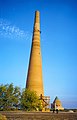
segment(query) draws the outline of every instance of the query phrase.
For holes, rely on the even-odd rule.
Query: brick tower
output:
[[[26,84],[26,88],[33,91],[37,91],[36,92],[38,96],[43,95],[44,96],[43,80],[42,77],[42,61],[41,54],[40,39],[40,15],[39,11],[36,11],[35,14],[34,25],[33,32],[32,43],[30,57],[28,71]]]

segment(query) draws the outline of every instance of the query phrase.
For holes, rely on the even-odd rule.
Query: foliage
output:
[[[0,110],[13,110],[22,109],[28,111],[38,110],[42,110],[42,103],[40,99],[39,101],[39,99],[35,92],[33,91],[31,91],[27,89],[23,89],[22,93],[20,92],[20,88],[16,86],[15,88],[13,85],[14,84],[8,84],[10,85],[7,84],[5,85],[0,85]]]
[[[41,102],[36,94],[36,92],[28,90],[29,89],[24,89],[26,90],[23,90],[21,98],[21,105],[23,110],[32,111],[34,111],[42,109]]]
[[[1,85],[0,88],[0,110],[10,110],[14,108],[17,108],[19,103],[20,93],[20,88],[16,86],[15,88],[13,85],[14,84],[7,85],[9,84],[5,85]]]
[[[6,116],[0,114],[0,120],[7,120]]]

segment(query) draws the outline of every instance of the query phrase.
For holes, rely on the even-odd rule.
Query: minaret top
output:
[[[34,24],[34,30],[39,30],[40,32],[40,12],[39,11],[35,11],[35,15]]]
[[[39,13],[39,11],[37,9],[35,12]]]

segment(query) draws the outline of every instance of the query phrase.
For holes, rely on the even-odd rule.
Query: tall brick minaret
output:
[[[41,54],[40,39],[40,15],[39,11],[36,11],[35,14],[34,24],[33,33],[32,43],[30,56],[29,65],[28,71],[26,84],[26,88],[33,91],[37,91],[36,92],[39,97],[42,93],[43,97],[44,95],[43,81],[42,76],[42,61]]]

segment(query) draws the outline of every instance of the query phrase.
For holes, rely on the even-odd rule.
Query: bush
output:
[[[38,96],[37,96],[36,92],[32,91],[28,90],[30,89],[27,89],[23,90],[21,98],[21,105],[23,110],[30,111],[37,111],[42,110],[41,101],[40,101]]]
[[[0,114],[0,120],[7,120],[6,116]]]

